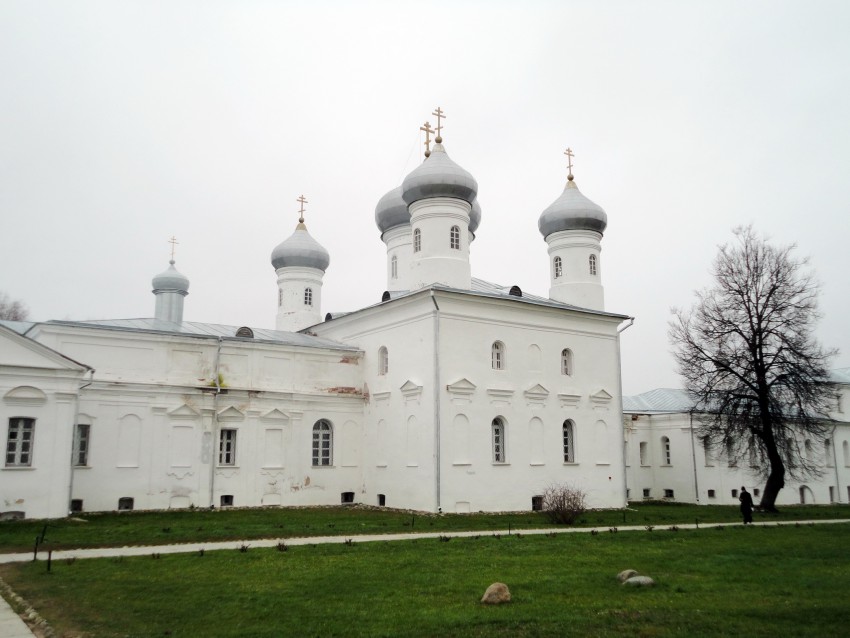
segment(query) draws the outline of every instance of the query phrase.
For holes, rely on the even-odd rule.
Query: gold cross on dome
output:
[[[564,153],[568,158],[568,177],[572,179],[572,158],[575,156],[571,148],[567,148]]]
[[[302,193],[296,201],[300,203],[300,207],[299,212],[300,216],[299,219],[299,223],[304,223],[304,214],[305,210],[303,205],[309,202],[306,199]]]
[[[171,261],[174,261],[175,251],[175,246],[179,243],[173,235],[168,241],[171,245]]]
[[[446,117],[439,105],[433,113],[432,111],[432,115],[436,116],[437,120],[436,132],[437,136],[436,140],[437,144],[442,142],[441,133],[442,127],[441,120]]]
[[[425,143],[426,148],[425,155],[426,158],[430,156],[430,135],[433,131],[429,122],[425,122],[423,126],[419,129],[425,132],[426,136]]]

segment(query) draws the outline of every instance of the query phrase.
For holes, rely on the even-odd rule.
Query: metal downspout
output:
[[[832,442],[833,463],[835,471],[836,485],[836,502],[841,503],[841,495],[839,471],[837,459],[837,454],[835,437],[835,433],[837,428],[837,424],[833,424],[830,435],[830,439]]]
[[[689,420],[693,467],[694,479],[695,498],[698,505],[700,501],[699,497],[697,467],[696,464],[695,449],[693,425],[693,412],[692,408],[689,412]]]
[[[439,307],[436,300],[433,289],[430,290],[431,298],[435,308],[434,319],[434,362],[434,437],[435,459],[435,485],[436,511],[441,513],[441,439],[440,422],[441,410],[440,359],[439,354],[440,342]]]
[[[219,373],[220,367],[220,358],[222,342],[222,337],[219,335],[217,346],[214,369],[215,392],[213,396],[212,433],[210,448],[210,469],[209,492],[209,506],[211,509],[215,507],[214,498],[214,488],[217,453],[216,447],[218,438],[217,400],[221,390]]]
[[[622,378],[622,364],[621,359],[620,336],[623,332],[634,324],[635,317],[629,317],[629,322],[626,326],[617,329],[617,338],[616,342],[618,373],[618,388],[620,423],[621,432],[620,435],[623,475],[623,493],[624,501],[623,506],[628,508],[628,483],[626,467],[627,460],[626,457],[625,436],[623,421],[623,401]]]
[[[69,515],[71,512],[70,508],[73,492],[75,460],[76,445],[78,440],[77,424],[79,420],[81,397],[80,391],[89,386],[93,383],[93,375],[95,370],[90,368],[88,371],[90,375],[88,382],[81,385],[78,389],[75,408],[74,421],[72,425],[72,440],[70,464],[70,474],[68,492],[67,508]]]

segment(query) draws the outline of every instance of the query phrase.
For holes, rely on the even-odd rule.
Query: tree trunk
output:
[[[778,451],[775,441],[771,432],[771,436],[767,436],[763,440],[767,449],[767,454],[770,464],[770,471],[760,503],[760,508],[764,511],[775,513],[778,511],[775,506],[775,502],[781,489],[785,486],[784,475],[785,477],[785,468],[781,456]]]

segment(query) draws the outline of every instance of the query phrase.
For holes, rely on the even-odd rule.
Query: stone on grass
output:
[[[638,571],[631,569],[627,569],[622,571],[617,575],[617,579],[622,583],[623,583],[630,578],[638,575]]]
[[[511,594],[506,584],[497,582],[490,585],[485,592],[481,600],[481,603],[488,604],[499,604],[506,603],[511,601]]]
[[[655,584],[654,580],[647,576],[642,576],[638,575],[627,579],[623,584],[632,586],[641,587],[645,587],[654,586]]]

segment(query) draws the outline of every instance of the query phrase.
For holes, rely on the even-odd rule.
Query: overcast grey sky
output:
[[[624,391],[629,395],[657,387],[679,387],[665,334],[671,306],[690,306],[694,289],[704,287],[717,245],[730,240],[733,226],[750,223],[779,243],[796,242],[822,280],[820,341],[842,350],[833,367],[850,367],[848,217],[850,177],[850,3],[839,1],[746,1],[372,2],[170,1],[164,2],[3,0],[0,4],[0,290],[28,304],[32,320],[128,318],[153,315],[150,279],[168,266],[170,236],[178,237],[177,268],[192,280],[184,319],[273,328],[276,309],[276,277],[269,259],[271,250],[294,231],[300,193],[308,197],[308,230],[332,255],[324,286],[323,312],[349,310],[376,303],[385,287],[385,250],[374,222],[374,205],[421,160],[419,127],[438,104],[448,114],[443,135],[449,155],[478,179],[483,216],[471,254],[473,276],[548,295],[547,247],[537,230],[538,215],[563,191],[566,146],[573,147],[577,186],[609,214],[602,259],[607,310],[636,316],[635,325],[623,334]]]

